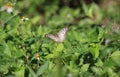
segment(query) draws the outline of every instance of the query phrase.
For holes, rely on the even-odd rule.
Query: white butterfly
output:
[[[45,36],[54,41],[58,43],[60,43],[64,41],[66,37],[66,33],[68,30],[68,26],[66,26],[55,35],[51,34],[46,34]]]

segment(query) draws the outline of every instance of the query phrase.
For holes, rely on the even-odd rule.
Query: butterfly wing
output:
[[[45,36],[52,40],[58,43],[63,42],[64,41],[66,36],[66,32],[68,31],[68,26],[65,27],[61,30],[58,32],[56,36],[52,34],[48,34]]]
[[[58,36],[61,42],[64,41],[65,37],[66,37],[66,33],[68,30],[68,26],[65,27],[57,33]]]
[[[47,37],[52,40],[56,42],[59,42],[59,37],[56,36],[52,34],[46,34],[46,38]]]

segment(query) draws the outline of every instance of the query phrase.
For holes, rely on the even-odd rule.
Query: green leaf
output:
[[[114,71],[112,68],[106,68],[107,74],[108,72],[108,77],[120,77],[118,76],[120,75],[115,72]]]
[[[16,71],[15,72],[15,76],[18,77],[24,77],[25,67],[21,67],[20,70]]]
[[[29,77],[37,77],[35,73],[31,67],[27,65],[28,70],[29,68],[30,74],[29,72]]]
[[[7,74],[9,71],[9,66],[7,65],[0,65],[0,71],[1,73],[4,72],[2,73]]]
[[[83,72],[86,72],[88,70],[89,66],[89,64],[84,64],[81,68],[82,73]]]
[[[104,74],[104,70],[101,68],[99,68],[94,66],[90,68],[92,69],[91,70],[95,73],[100,76],[103,74]]]
[[[54,62],[50,61],[52,62],[49,62],[49,69],[52,70],[53,69],[55,65]]]
[[[49,59],[50,58],[54,58],[54,54],[47,54],[49,55],[45,56],[45,58]]]
[[[113,60],[116,65],[120,66],[120,51],[114,51],[116,52],[112,52],[114,53],[110,56],[112,60]]]
[[[99,30],[98,41],[102,40],[100,39],[103,38],[104,34],[104,30],[101,28],[99,28]]]
[[[73,31],[71,32],[73,36],[72,38],[76,38],[74,39],[78,41],[81,40],[80,37],[81,36],[77,33],[79,32]],[[70,36],[71,36],[71,35],[70,34]]]
[[[41,25],[40,25],[37,31],[37,35],[40,36],[43,34],[43,29]]]
[[[57,44],[57,48],[56,46],[53,53],[54,54],[54,58],[57,57],[59,57],[64,48],[64,47],[62,43],[58,43],[60,44]]]
[[[119,58],[120,56],[120,51],[115,51],[115,53],[114,51],[110,57],[113,58]]]
[[[90,44],[91,47],[89,49],[95,60],[97,57],[98,59],[99,53],[100,44],[95,44],[94,43]]]
[[[37,23],[41,18],[40,16],[35,16],[35,17],[31,19],[32,24],[33,23]]]
[[[7,43],[4,43],[4,48],[5,48],[3,52],[3,54],[4,52],[7,56],[12,57],[10,48],[9,47]]]
[[[59,52],[63,50],[64,49],[64,45],[61,43],[59,44],[57,44],[57,48],[55,48],[55,52]]]
[[[103,66],[103,62],[99,59],[97,63],[94,64],[97,66]]]
[[[0,43],[5,39],[3,38],[7,37],[7,35],[4,31],[0,30]]]
[[[45,64],[40,67],[37,72],[37,76],[39,76],[45,72],[48,68],[49,62],[49,60],[45,62]]]

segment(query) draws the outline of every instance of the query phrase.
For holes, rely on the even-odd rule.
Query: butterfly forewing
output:
[[[62,40],[63,39],[64,40],[66,36],[66,33],[68,29],[67,25],[66,27],[65,27],[57,33],[58,37]]]

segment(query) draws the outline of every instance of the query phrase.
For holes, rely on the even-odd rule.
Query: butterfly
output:
[[[66,34],[68,30],[68,26],[65,26],[64,28],[59,31],[56,35],[50,34],[46,34],[45,36],[57,43],[60,43],[64,41],[66,37]]]

